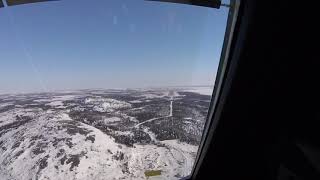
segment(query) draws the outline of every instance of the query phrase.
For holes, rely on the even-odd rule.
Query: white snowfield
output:
[[[193,146],[185,143],[181,143],[177,140],[173,140],[159,141],[166,146],[161,147],[154,145],[136,145],[133,147],[126,147],[115,142],[113,138],[93,127],[82,123],[75,123],[66,113],[53,111],[48,113],[40,110],[28,110],[19,110],[1,114],[1,120],[5,119],[9,122],[14,122],[16,114],[24,114],[28,113],[38,120],[32,121],[9,132],[0,137],[1,147],[6,147],[6,149],[0,149],[0,176],[2,180],[21,179],[50,179],[55,180],[76,179],[80,180],[95,179],[99,180],[110,179],[146,179],[144,172],[147,170],[162,170],[162,175],[157,178],[166,179],[178,179],[175,175],[186,176],[190,173],[197,150],[197,146]],[[76,133],[72,136],[62,127],[66,123],[71,125],[88,132],[87,134]],[[94,141],[87,140],[89,137],[94,137]]]
[[[113,99],[107,98],[95,97],[85,98],[85,103],[88,104],[94,105],[94,110],[100,112],[112,112],[118,109],[126,108],[130,108],[131,106],[131,104],[126,102]]]
[[[107,124],[115,122],[118,122],[122,120],[118,117],[109,117],[111,118],[107,118],[103,119],[104,123]]]
[[[0,108],[3,108],[14,104],[10,103],[2,103],[4,104],[0,104]]]
[[[140,97],[144,99],[152,99],[156,98],[173,97],[177,97],[182,96],[176,91],[171,90],[173,89],[161,89],[156,92],[154,90],[150,89],[146,89],[141,92],[145,92],[143,94],[138,97]],[[137,101],[132,101],[132,103],[137,103],[142,101],[139,100],[135,100]]]

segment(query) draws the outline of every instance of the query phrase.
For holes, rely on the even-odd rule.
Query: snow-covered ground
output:
[[[126,102],[113,99],[108,98],[96,97],[85,98],[85,104],[95,105],[94,106],[94,110],[101,112],[112,112],[112,111],[124,108],[130,108],[131,106],[131,104]]]
[[[187,112],[192,113],[180,118],[181,114],[174,114],[180,112],[182,105],[175,107],[176,104],[181,104],[179,98],[184,97],[176,91],[167,89],[159,91],[146,91],[136,92],[132,95],[124,90],[115,90],[108,92],[104,90],[86,91],[75,91],[73,95],[69,92],[65,94],[61,93],[4,96],[0,96],[0,180],[9,180],[38,179],[54,180],[75,179],[79,180],[96,179],[146,179],[145,171],[160,170],[162,175],[152,178],[161,179],[179,179],[186,176],[191,172],[196,155],[198,146],[181,140],[176,136],[172,136],[171,126],[166,127],[167,122],[177,121],[176,127],[186,132],[186,138],[191,134],[199,134],[203,122],[198,120],[202,118],[196,108]],[[126,145],[127,138],[133,145]]]
[[[0,178],[5,179],[79,179],[83,180],[90,179],[145,179],[144,171],[148,170],[159,169],[163,172],[163,179],[175,179],[178,173],[181,177],[186,176],[190,173],[195,155],[198,147],[182,143],[176,140],[161,141],[168,146],[160,147],[153,145],[137,145],[131,148],[120,145],[114,142],[114,139],[95,128],[81,123],[74,123],[66,114],[59,114],[42,112],[38,112],[37,121],[33,121],[7,133],[0,138],[1,146],[9,148],[0,150],[1,154],[0,159]],[[65,129],[60,129],[66,124],[80,130],[71,136]],[[79,133],[81,130],[86,132]]]

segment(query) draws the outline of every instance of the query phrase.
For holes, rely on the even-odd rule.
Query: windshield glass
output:
[[[228,8],[223,7],[217,9],[169,3],[134,0],[110,0],[106,1],[66,0],[19,5],[0,8],[0,168],[0,180],[21,179],[179,179],[191,173],[204,127],[214,85],[225,33]]]

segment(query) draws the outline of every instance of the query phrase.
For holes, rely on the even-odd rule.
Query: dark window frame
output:
[[[203,160],[208,152],[208,149],[211,143],[214,132],[219,122],[220,113],[221,113],[225,99],[231,84],[235,70],[237,62],[235,61],[231,62],[232,55],[230,54],[234,37],[234,32],[238,17],[240,5],[240,0],[230,0],[230,6],[227,22],[226,30],[220,60],[216,78],[213,92],[204,128],[200,145],[198,150],[196,159],[190,176],[189,176],[184,179],[196,179],[198,173],[201,167]]]

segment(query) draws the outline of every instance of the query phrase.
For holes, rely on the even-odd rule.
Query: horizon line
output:
[[[1,96],[6,95],[10,95],[29,94],[36,94],[47,93],[51,93],[67,91],[76,91],[95,90],[117,90],[115,89],[122,90],[128,90],[133,89],[131,90],[138,89],[153,89],[170,88],[174,88],[193,87],[207,87],[214,88],[214,85],[180,85],[172,86],[174,85],[170,85],[168,86],[156,86],[138,87],[121,87],[123,88],[117,87],[103,88],[99,87],[85,88],[67,89],[59,89],[44,91],[39,91],[21,92],[3,92],[5,93],[0,92],[0,94]]]

